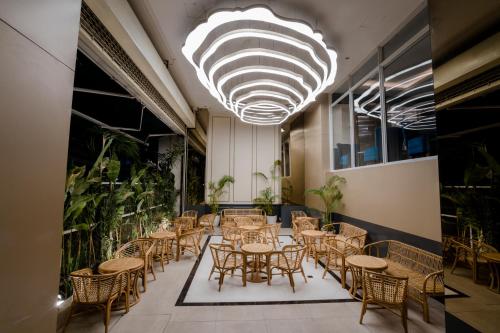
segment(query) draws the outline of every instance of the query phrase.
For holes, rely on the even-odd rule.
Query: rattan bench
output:
[[[254,222],[263,224],[267,224],[266,216],[265,212],[261,209],[253,208],[234,208],[230,209],[223,209],[221,212],[221,227],[227,222],[234,222],[234,218],[244,216],[251,218]]]
[[[444,296],[444,274],[441,256],[432,253],[416,247],[394,240],[387,240],[369,244],[364,247],[364,253],[384,258],[388,265],[386,273],[395,276],[409,277],[408,283],[409,285],[408,293],[409,297],[422,305],[424,321],[429,322],[429,317],[428,296]]]

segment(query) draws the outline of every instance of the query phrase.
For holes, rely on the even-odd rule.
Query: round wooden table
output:
[[[266,256],[266,264],[268,264],[269,254],[273,251],[273,247],[269,244],[255,243],[247,244],[241,246],[242,252],[246,255],[252,255],[254,258],[251,273],[248,279],[249,282],[260,283],[268,280],[267,271],[262,270],[261,256]]]
[[[162,270],[164,271],[164,260],[168,264],[170,258],[173,258],[173,254],[172,250],[173,246],[173,242],[176,237],[176,233],[169,231],[161,231],[150,234],[150,238],[157,240],[157,245],[153,254],[153,259],[161,261]]]
[[[384,271],[388,267],[387,262],[383,259],[377,257],[366,255],[353,255],[346,258],[346,262],[350,267],[353,279],[352,285],[350,291],[351,296],[355,299],[361,299],[357,295],[358,288],[362,287],[362,268],[373,271],[380,272]]]
[[[320,238],[326,235],[326,231],[314,230],[305,230],[301,231],[301,233],[302,237],[303,236],[306,248],[307,248],[307,252],[306,261],[308,261],[309,257],[314,255],[313,251],[313,247],[316,241],[316,239]]]
[[[500,293],[500,271],[499,267],[500,263],[500,253],[495,253],[491,252],[489,253],[482,253],[481,256],[485,258],[487,260],[490,270],[490,290],[492,290],[498,293]]]
[[[134,301],[130,302],[130,306],[137,304],[139,302],[140,298],[137,286],[138,276],[140,275],[140,271],[144,268],[144,263],[143,259],[139,258],[129,257],[124,257],[122,258],[117,258],[109,260],[100,264],[98,270],[100,273],[105,274],[113,273],[121,271],[128,271],[130,275],[131,285],[131,292],[134,297]],[[118,307],[122,307],[125,305],[118,302]]]

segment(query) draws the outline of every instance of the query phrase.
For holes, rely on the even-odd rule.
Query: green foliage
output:
[[[209,201],[209,205],[213,214],[217,214],[219,206],[220,201],[220,197],[225,193],[225,189],[226,185],[230,183],[234,183],[234,178],[225,174],[217,183],[210,181],[208,184],[209,193],[208,195]]]
[[[275,194],[273,190],[273,183],[283,178],[280,176],[281,168],[281,160],[275,160],[269,170],[269,176],[262,172],[255,172],[254,174],[257,178],[261,178],[265,183],[265,189],[261,190],[258,197],[253,200],[254,204],[259,208],[263,209],[269,217],[273,214],[272,206],[274,202],[280,198],[279,195]]]
[[[343,195],[340,189],[341,186],[345,184],[346,179],[337,175],[333,175],[328,178],[325,184],[319,188],[306,190],[306,195],[307,193],[319,196],[323,203],[325,211],[324,214],[324,220],[323,220],[325,224],[330,223],[331,214],[336,210],[342,205],[342,201]]]
[[[464,184],[464,188],[454,187],[442,189],[442,198],[452,203],[455,207],[458,225],[459,230],[463,231],[468,228],[475,230],[478,235],[483,235],[485,241],[490,244],[498,246],[500,242],[500,193],[499,189],[500,177],[500,165],[492,155],[488,153],[486,146],[481,144],[476,144],[471,146],[471,158],[470,165],[465,169],[463,178]]]

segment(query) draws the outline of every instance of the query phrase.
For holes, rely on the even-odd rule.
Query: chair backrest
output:
[[[234,221],[238,227],[246,225],[252,225],[253,223],[252,219],[250,217],[244,216],[236,216],[238,217],[234,217]]]
[[[355,246],[362,248],[365,244],[367,235],[367,231],[363,229],[348,223],[343,222],[339,222],[339,234],[345,237],[350,238],[350,242]]]
[[[224,268],[226,260],[230,260],[227,258],[232,255],[232,251],[234,250],[233,246],[229,244],[216,243],[212,243],[211,245],[210,243],[210,249],[214,265],[217,268]]]
[[[393,305],[401,304],[406,301],[408,290],[408,277],[400,277],[363,270],[363,290],[364,296],[378,303]]]
[[[187,210],[182,213],[182,217],[197,217],[198,213],[196,210]]]
[[[180,231],[186,231],[194,228],[194,222],[192,217],[179,217],[174,220],[174,223],[176,230],[180,229]]]
[[[398,241],[388,241],[387,258],[413,270],[425,275],[439,271],[443,269],[442,257],[424,250]]]
[[[274,234],[277,238],[280,234],[281,228],[282,223],[280,222],[272,225],[274,229]]]
[[[217,214],[203,214],[199,219],[199,223],[204,223],[208,224],[213,225],[216,215]]]
[[[224,217],[235,216],[256,215],[265,215],[265,213],[262,209],[256,208],[233,208],[231,209],[223,209],[221,212],[221,216]]]
[[[315,226],[306,218],[298,218],[293,222],[296,230],[299,234],[301,231],[308,230],[314,230],[315,228]]]
[[[154,247],[156,241],[153,239],[141,238],[129,242],[125,244],[119,249],[115,253],[115,258],[130,257],[144,258],[151,253]]]
[[[70,276],[73,288],[73,297],[75,302],[87,304],[98,304],[107,302],[110,298],[114,298],[120,295],[122,291],[126,288],[128,281],[128,272],[124,271],[108,274],[93,275],[90,267],[70,273]]]
[[[247,244],[256,243],[267,243],[267,240],[264,233],[260,231],[243,231],[245,232],[241,232],[241,241],[243,245]]]
[[[302,261],[306,251],[306,247],[298,244],[294,244],[292,245],[286,245],[282,248],[281,252],[281,256],[285,261],[285,267],[288,267],[289,270],[297,270],[301,268]]]
[[[292,223],[294,222],[297,217],[307,217],[307,214],[303,211],[291,211],[291,219]]]

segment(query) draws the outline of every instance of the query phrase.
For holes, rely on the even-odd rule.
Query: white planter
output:
[[[267,223],[270,224],[276,224],[277,220],[277,216],[267,216]]]
[[[214,221],[214,226],[219,226],[220,222],[220,216],[218,215],[216,215]]]

